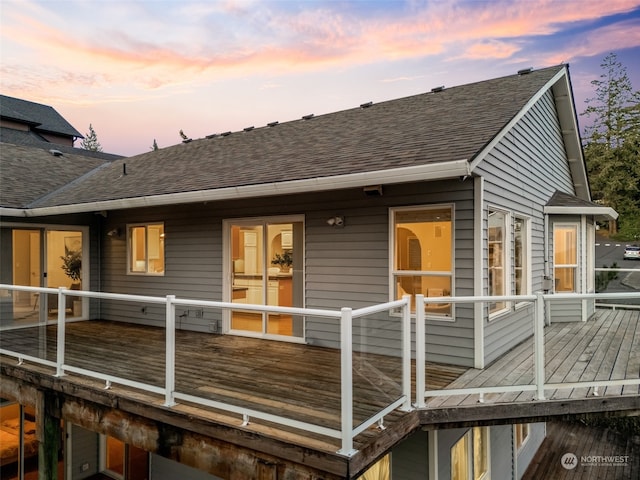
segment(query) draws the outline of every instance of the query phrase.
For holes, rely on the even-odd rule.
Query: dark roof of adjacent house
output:
[[[470,164],[529,103],[534,96],[568,73],[567,67],[562,65],[378,103],[368,103],[352,109],[318,116],[308,115],[298,120],[210,136],[128,158],[114,161],[77,181],[72,189],[62,189],[31,203],[30,207],[53,213],[65,205],[67,212],[177,203],[334,189],[383,183],[394,183],[450,177],[470,174]]]
[[[41,131],[54,133],[77,138],[82,138],[84,137],[51,106],[41,104],[4,95],[0,95],[0,116],[12,120],[31,125]]]
[[[10,144],[38,148],[46,150],[55,149],[64,153],[94,158],[111,161],[116,159],[123,158],[122,155],[112,154],[104,152],[93,151],[50,142],[44,139],[35,132],[31,131],[18,130],[9,128],[0,127],[0,144]]]
[[[108,164],[104,159],[95,159],[83,155],[63,153],[59,155],[59,145],[49,144],[51,151],[39,148],[2,143],[0,147],[1,154],[0,169],[1,182],[0,187],[0,203],[3,207],[21,209],[29,208],[35,201],[44,199],[53,192],[62,191],[73,186],[74,182],[81,182],[82,176]],[[85,150],[75,149],[81,153]]]

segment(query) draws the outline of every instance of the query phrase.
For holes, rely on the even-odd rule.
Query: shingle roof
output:
[[[515,75],[417,95],[300,120],[192,141],[114,162],[77,182],[73,188],[58,192],[32,205],[38,207],[78,204],[189,192],[211,191],[252,185],[276,184],[322,178],[329,178],[460,161],[470,161],[528,104],[526,103],[566,66],[556,66],[521,75]],[[125,162],[127,175],[122,175]]]
[[[64,154],[60,156],[54,156],[49,151],[37,148],[7,144],[0,144],[0,206],[10,208],[29,208],[32,203],[60,189],[71,186],[78,178],[107,163],[103,160],[97,159],[75,154]],[[58,146],[50,144],[52,148],[58,150]]]
[[[35,126],[40,130],[69,136],[83,138],[81,134],[71,125],[52,107],[4,95],[0,95],[0,116],[29,124]]]
[[[579,198],[573,195],[556,190],[547,203],[544,208],[545,213],[560,214],[590,214],[599,218],[616,219],[619,215],[612,208]]]

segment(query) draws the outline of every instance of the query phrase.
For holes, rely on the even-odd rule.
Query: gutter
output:
[[[109,200],[85,203],[20,209],[0,207],[0,215],[14,217],[32,217],[114,210],[146,207],[253,198],[267,196],[327,191],[381,184],[406,183],[410,182],[471,176],[471,169],[467,159],[443,163],[435,163],[424,165],[350,174],[337,176],[319,177],[309,179],[241,186],[207,190],[203,190]]]

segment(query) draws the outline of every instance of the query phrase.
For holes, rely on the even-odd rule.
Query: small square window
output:
[[[127,237],[129,257],[128,266],[128,272],[132,274],[164,275],[165,267],[165,258],[164,249],[165,241],[164,224],[143,224],[141,225],[129,225],[127,231]]]

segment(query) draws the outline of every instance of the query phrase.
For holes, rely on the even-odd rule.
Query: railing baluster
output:
[[[60,377],[64,375],[64,371],[63,367],[65,359],[65,338],[66,334],[65,329],[66,325],[65,316],[66,301],[65,294],[66,287],[59,287],[58,296],[58,307],[57,330],[57,339],[56,372],[55,376]]]
[[[174,393],[175,389],[175,309],[175,295],[167,295],[166,300],[166,330],[165,375],[165,406],[171,406],[175,405]]]
[[[341,340],[341,424],[342,446],[338,453],[346,456],[350,456],[354,454],[353,443],[353,364],[352,360],[353,358],[352,308],[341,308],[340,332]]]
[[[545,376],[545,357],[544,336],[545,314],[545,302],[543,292],[537,292],[536,296],[534,318],[534,350],[535,376],[537,396],[537,400],[545,400],[544,388]]]
[[[412,411],[411,371],[411,320],[410,309],[411,295],[404,295],[402,299],[406,302],[402,309],[402,388],[405,401],[400,410],[408,411]]]
[[[426,407],[425,397],[426,385],[426,336],[425,319],[424,298],[424,294],[417,294],[416,297],[416,369],[416,408],[422,408]]]

